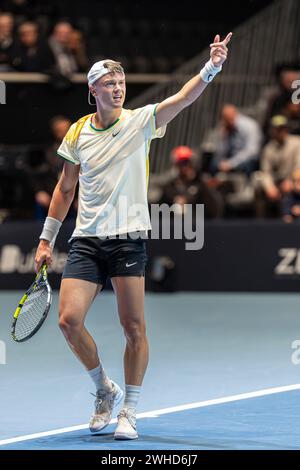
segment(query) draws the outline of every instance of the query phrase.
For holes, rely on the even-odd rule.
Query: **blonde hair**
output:
[[[109,73],[125,73],[123,68],[120,62],[114,61],[112,60],[108,60],[110,61],[106,61],[103,65],[106,69],[107,68]]]

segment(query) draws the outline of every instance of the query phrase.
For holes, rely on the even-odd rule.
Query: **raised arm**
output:
[[[53,228],[57,227],[57,233],[61,224],[65,218],[68,212],[74,197],[79,175],[80,165],[76,165],[66,162],[64,165],[62,173],[53,193],[48,213],[48,223],[53,224]],[[50,242],[52,228],[51,225],[45,231],[45,225],[44,228],[43,233],[35,255],[35,267],[36,273],[39,269],[45,260],[48,266],[52,261],[52,249],[56,236],[54,237],[52,245]],[[45,232],[45,238],[42,237]]]
[[[195,76],[185,84],[179,92],[166,99],[159,104],[156,109],[156,127],[158,128],[170,122],[181,111],[185,108],[190,105],[199,97],[216,74],[222,69],[222,64],[226,61],[228,49],[227,46],[233,34],[229,33],[223,41],[220,41],[220,36],[216,34],[214,41],[210,46],[210,59],[206,64],[199,74]]]

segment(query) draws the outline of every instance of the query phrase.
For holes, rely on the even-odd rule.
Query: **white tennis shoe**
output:
[[[117,440],[129,440],[138,438],[138,434],[136,428],[136,421],[135,410],[131,408],[123,408],[120,412],[118,416],[118,422],[114,437]]]
[[[112,391],[104,392],[101,390],[96,391],[95,410],[90,419],[89,426],[91,433],[95,433],[101,431],[110,423],[113,409],[119,404],[123,397],[124,392],[117,384],[111,381],[112,385]]]

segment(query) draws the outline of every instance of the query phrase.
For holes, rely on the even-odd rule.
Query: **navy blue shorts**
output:
[[[100,239],[96,237],[78,237],[71,240],[69,253],[62,277],[63,279],[68,278],[74,278],[89,281],[98,284],[105,285],[107,277],[126,276],[144,276],[147,259],[145,242],[144,238],[135,240],[129,238],[123,239]]]

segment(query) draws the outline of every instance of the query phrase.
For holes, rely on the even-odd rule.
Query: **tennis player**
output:
[[[228,44],[232,36],[230,32],[222,42],[218,34],[210,46],[210,59],[196,76],[187,82],[179,92],[159,103],[133,110],[123,109],[126,90],[125,75],[121,64],[112,60],[103,60],[94,64],[88,74],[89,91],[95,100],[98,112],[83,117],[71,126],[58,150],[58,154],[66,160],[61,177],[54,191],[35,257],[35,269],[38,270],[44,261],[50,266],[55,239],[71,205],[79,179],[79,203],[76,227],[69,242],[70,250],[63,274],[60,292],[59,325],[71,349],[85,367],[96,386],[95,409],[90,420],[90,430],[94,433],[104,429],[110,422],[113,409],[123,398],[123,391],[107,374],[99,357],[95,342],[85,327],[85,319],[89,308],[109,277],[112,283],[116,296],[120,321],[126,338],[126,346],[124,358],[125,398],[119,415],[115,439],[134,439],[138,437],[136,426],[136,410],[148,361],[148,347],[144,314],[144,276],[146,257],[144,233],[151,229],[147,200],[148,160],[149,147],[152,139],[163,137],[167,124],[185,108],[194,102],[221,69],[227,57]]]

